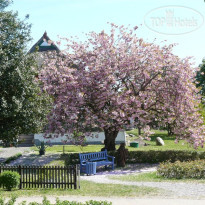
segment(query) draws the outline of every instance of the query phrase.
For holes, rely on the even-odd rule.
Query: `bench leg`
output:
[[[93,175],[91,174],[95,175],[96,173],[96,162],[87,162],[86,164],[86,168],[85,173],[86,171],[87,176],[89,175]]]

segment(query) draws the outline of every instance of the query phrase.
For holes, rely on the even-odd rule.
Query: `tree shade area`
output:
[[[40,130],[45,122],[46,116],[49,106],[49,99],[47,94],[41,92],[39,85],[40,81],[36,78],[37,74],[35,66],[36,62],[35,59],[35,55],[28,55],[26,51],[26,46],[31,39],[30,34],[30,30],[31,26],[25,20],[21,21],[18,17],[17,13],[5,10],[10,1],[0,0],[0,23],[1,27],[0,34],[0,102],[0,138],[6,146],[15,141],[19,134],[34,133]]]

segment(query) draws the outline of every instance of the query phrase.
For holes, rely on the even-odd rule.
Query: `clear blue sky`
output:
[[[58,35],[62,37],[77,36],[83,40],[83,32],[109,30],[108,22],[112,22],[119,25],[125,24],[123,25],[140,26],[137,31],[138,36],[143,38],[151,43],[156,37],[156,43],[161,44],[159,43],[167,39],[167,43],[178,43],[177,47],[174,49],[174,53],[182,58],[188,56],[194,56],[197,67],[201,62],[203,57],[205,57],[205,23],[203,22],[205,18],[205,4],[204,0],[121,0],[13,0],[13,4],[8,8],[19,12],[19,16],[22,20],[26,14],[30,15],[29,21],[32,25],[32,33],[33,41],[28,47],[30,48],[43,34],[46,29],[49,37],[54,41],[58,40]],[[170,25],[170,22],[175,24]]]

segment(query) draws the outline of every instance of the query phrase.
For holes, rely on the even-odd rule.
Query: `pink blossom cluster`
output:
[[[190,62],[190,58],[181,59],[172,53],[172,45],[165,46],[161,47],[153,43],[147,43],[142,38],[138,38],[135,32],[136,28],[132,29],[111,24],[111,29],[109,35],[103,31],[101,33],[91,32],[87,34],[87,41],[83,42],[79,42],[73,38],[65,39],[66,43],[67,49],[60,54],[47,59],[45,68],[41,73],[41,79],[44,84],[44,88],[54,99],[54,106],[52,111],[48,117],[49,121],[48,133],[52,132],[63,135],[66,133],[81,132],[85,133],[89,130],[97,127],[105,131],[116,132],[128,126],[132,122],[140,122],[145,125],[154,119],[164,124],[168,123],[173,126],[173,130],[178,139],[185,139],[196,147],[203,146],[204,140],[204,132],[203,121],[197,110],[199,99],[195,86],[192,82],[195,74],[195,69]]]
[[[141,135],[140,137],[139,135],[140,138],[145,139],[149,141],[151,140],[150,136],[155,133],[153,132],[155,131],[151,131],[150,126],[146,125],[145,127],[144,125],[143,132]]]

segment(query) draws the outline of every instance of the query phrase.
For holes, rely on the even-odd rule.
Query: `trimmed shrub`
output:
[[[205,179],[205,160],[196,160],[194,161],[183,162],[177,161],[173,163],[169,162],[167,162],[161,163],[158,169],[157,170],[157,175],[162,176],[166,178],[187,179]]]
[[[16,188],[20,183],[20,175],[16,172],[8,171],[3,172],[0,176],[0,185],[1,185],[7,189],[7,190],[11,191],[12,188]]]
[[[168,150],[164,151],[154,150],[149,150],[147,151],[130,151],[128,155],[127,162],[128,163],[158,163],[166,161],[172,161],[170,162],[180,161],[184,161],[200,159],[200,155],[203,159],[205,156],[201,156],[202,153],[201,153],[194,151],[176,150]]]
[[[158,163],[168,161],[172,162],[179,161],[187,161],[194,160],[205,159],[205,152],[190,151],[184,150],[168,150],[164,151],[154,150],[148,150],[146,151],[141,150],[137,151],[129,151],[126,163],[130,164],[135,163]],[[62,154],[61,158],[65,161],[65,165],[70,165],[79,164],[79,153],[71,153],[67,154]],[[111,151],[113,152],[109,152],[109,155],[117,157],[117,152],[115,151]],[[116,158],[115,161],[116,163]]]

